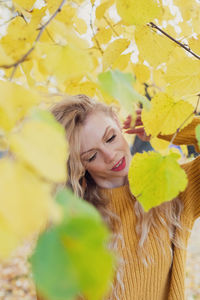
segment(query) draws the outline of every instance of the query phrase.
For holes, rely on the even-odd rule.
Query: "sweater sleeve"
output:
[[[180,145],[194,145],[195,147],[196,152],[200,152],[200,149],[197,142],[195,133],[195,129],[198,124],[200,124],[200,118],[199,116],[195,116],[190,124],[178,132],[173,142],[173,144]],[[173,135],[163,135],[159,134],[158,137],[167,141],[169,141],[172,139]]]
[[[186,189],[185,191],[181,193],[181,197],[184,203],[185,208],[184,206],[185,213],[189,218],[195,220],[199,217],[200,217],[200,156],[198,156],[198,157],[187,163],[181,165],[181,166],[185,171],[187,175],[188,180],[188,184]]]
[[[185,171],[187,175],[188,180],[188,184],[186,189],[182,194],[181,192],[181,197],[184,203],[184,207],[185,213],[189,218],[194,220],[200,217],[200,155],[198,157],[187,163],[181,165]],[[196,152],[200,152],[200,147],[199,149],[198,143],[196,139],[195,129],[198,124],[200,124],[200,116],[195,116],[190,124],[188,125],[179,132],[177,134],[173,142],[174,144],[179,145],[194,145]],[[172,139],[173,135],[158,135],[159,138],[169,141]]]

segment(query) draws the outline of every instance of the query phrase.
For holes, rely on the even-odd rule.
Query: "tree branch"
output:
[[[101,47],[99,42],[95,36],[95,34],[92,21],[92,14],[94,6],[93,4],[92,6],[92,10],[90,16],[90,27],[92,31],[94,40],[95,40],[98,50],[101,52],[102,56],[104,52],[103,51]]]
[[[171,36],[163,30],[157,26],[157,25],[152,22],[148,23],[150,24],[146,24],[149,26],[156,29],[170,39],[181,47],[185,49],[188,52],[195,57],[200,60],[200,56],[193,52],[189,47],[189,46],[183,44],[178,41]]]
[[[0,27],[3,26],[4,26],[8,23],[12,21],[12,20],[16,18],[16,16],[15,16],[13,17],[12,17],[8,20],[1,24],[0,23]]]
[[[192,115],[197,113],[197,109],[199,104],[200,98],[200,94],[197,95],[198,97],[197,103],[195,109],[183,122],[176,131],[173,136],[170,142],[169,148],[171,145],[172,145],[177,135],[183,126]]]
[[[42,25],[39,29],[38,28],[39,32],[32,46],[19,60],[12,64],[8,65],[1,65],[0,68],[3,68],[8,69],[14,67],[10,80],[11,80],[14,75],[15,72],[19,64],[23,62],[30,54],[35,48],[36,43],[38,42],[42,34],[48,25],[55,17],[61,10],[66,1],[67,0],[62,0],[58,8],[44,25]]]
[[[105,16],[103,17],[104,19],[111,29],[116,36],[117,37],[119,37],[119,35],[112,25],[106,17]]]

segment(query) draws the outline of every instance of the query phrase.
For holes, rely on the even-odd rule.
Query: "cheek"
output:
[[[121,142],[120,140],[123,149],[125,150],[123,151],[130,152],[130,149],[128,143],[122,135],[121,140]]]
[[[87,164],[86,170],[87,169],[89,173],[94,173],[92,174],[102,172],[106,171],[105,170],[105,166],[103,162],[99,161],[96,161],[91,164]]]

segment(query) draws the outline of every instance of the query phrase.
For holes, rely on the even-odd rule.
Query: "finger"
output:
[[[126,129],[130,128],[130,121],[129,123],[125,123],[123,124],[123,128]]]
[[[130,128],[130,126],[128,123],[127,125],[125,125],[121,128],[126,129]]]
[[[145,132],[143,127],[139,127],[141,128],[133,128],[125,131],[125,133],[132,134],[142,134],[143,133],[144,135],[144,131]]]
[[[141,119],[141,117],[142,116],[138,115],[135,122],[135,126],[139,126],[143,125],[143,123]]]
[[[143,124],[142,120],[141,119],[141,115],[138,115],[136,119],[133,127],[138,126],[142,126]],[[129,121],[130,120],[126,120],[123,124],[124,126],[123,127],[124,129],[128,129],[131,125],[131,120]]]
[[[123,123],[123,128],[125,128],[125,129],[130,127],[131,123],[131,118],[129,118],[129,120],[127,116],[127,121],[126,119]]]
[[[135,125],[136,126],[142,126],[143,124],[144,123],[140,120],[136,120]]]
[[[141,115],[142,109],[137,109],[136,111],[137,115]]]
[[[127,124],[128,124],[132,121],[129,119],[126,120],[122,123]]]

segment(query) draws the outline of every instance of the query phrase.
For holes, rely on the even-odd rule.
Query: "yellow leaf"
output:
[[[149,80],[150,76],[150,70],[146,65],[139,63],[135,64],[133,64],[132,67],[137,80],[138,80],[142,83],[147,82]]]
[[[167,82],[165,80],[165,74],[163,70],[161,69],[154,69],[153,72],[153,81],[156,87],[161,88],[159,89],[164,89],[166,88]]]
[[[168,147],[170,144],[170,142],[166,141],[156,137],[152,137],[150,141],[151,145],[155,151],[158,151],[163,154],[169,154],[167,153],[166,152],[166,148],[167,150],[168,151],[169,151]]]
[[[82,19],[80,18],[74,17],[74,24],[75,28],[80,35],[85,34],[87,31],[87,26],[86,22]]]
[[[195,109],[197,108],[197,113],[199,113],[200,111],[200,107],[198,104],[198,108],[197,105],[199,97],[198,95],[194,95],[192,96],[184,97],[184,100],[191,104],[192,104],[193,108]]]
[[[46,6],[39,9],[34,8],[30,13],[31,17],[30,25],[33,27],[38,28],[43,24],[41,24],[42,19],[45,15],[46,11],[46,7]]]
[[[9,65],[13,63],[14,63],[14,61],[10,56],[6,54],[2,46],[0,44],[0,66],[3,65]]]
[[[99,89],[101,88],[97,89],[97,94],[99,101],[107,104],[108,105],[114,105],[120,109],[119,101],[118,101],[113,97],[109,95],[109,94],[105,92],[101,89]]]
[[[38,31],[36,27],[31,24],[26,23],[24,19],[22,17],[18,16],[13,20],[9,23],[7,34],[2,38],[0,42],[6,54],[11,57],[15,61],[19,59],[31,48],[32,44],[35,40],[38,33]]]
[[[154,86],[149,86],[147,89],[149,95],[152,100],[153,96],[154,98],[156,94],[160,92],[160,88],[158,88]]]
[[[141,24],[145,24],[160,16],[161,14],[161,10],[157,3],[157,1],[153,0],[139,0],[141,1],[135,0],[116,0],[116,4],[118,13],[126,24],[132,25]]]
[[[105,14],[106,10],[114,4],[114,0],[107,0],[109,1],[105,1],[99,5],[96,9],[96,18],[99,19],[103,18],[104,14]]]
[[[18,84],[23,86],[24,85],[26,86],[27,85],[26,78],[24,75],[23,71],[22,70],[21,66],[19,66],[16,70],[14,74],[14,78],[18,83]],[[5,75],[4,79],[9,80],[10,80],[11,74],[12,76],[13,68],[7,68],[9,69],[4,69],[5,73]]]
[[[190,35],[191,37],[191,33],[192,35],[194,31],[193,24],[186,22],[179,22],[179,26],[181,30],[181,34],[180,35],[185,38],[189,37]]]
[[[170,8],[171,5],[168,4],[168,5],[169,6],[165,5],[166,6],[162,5],[162,13],[158,19],[159,23],[163,21],[163,20],[167,21],[172,20],[176,17],[174,16],[173,16],[171,11]]]
[[[182,17],[185,22],[189,20],[194,17],[195,12],[199,10],[199,3],[195,0],[175,0],[174,4],[178,6],[181,12]]]
[[[170,24],[168,24],[165,29],[165,32],[174,38],[177,39],[179,38],[179,35],[176,31],[174,26]]]
[[[143,108],[142,115],[142,120],[144,124],[145,129],[148,135],[156,136],[160,133],[164,135],[171,134],[175,133],[181,124],[185,121],[184,125],[180,128],[183,128],[189,124],[192,120],[192,116],[188,119],[187,119],[194,110],[193,106],[189,103],[182,100],[176,101],[165,93],[158,93],[151,101],[151,109],[148,111]]]
[[[23,87],[14,83],[10,82],[8,82],[0,81],[0,94],[2,95],[0,98],[0,127],[7,131],[8,130],[12,129],[21,118],[23,118],[31,107],[39,103],[39,98],[37,94],[31,90],[26,89]]]
[[[99,28],[95,36],[94,36],[98,41],[101,44],[107,44],[110,40],[112,36],[112,31],[110,27],[108,28]]]
[[[24,123],[20,131],[17,132],[10,135],[9,140],[11,149],[19,159],[23,161],[33,168],[37,172],[43,177],[49,180],[56,182],[66,182],[66,171],[67,149],[67,145],[64,128],[59,124],[56,123],[56,126],[40,120],[31,120]]]
[[[184,154],[186,157],[188,153],[187,149],[187,146],[185,145],[177,146],[179,147],[178,149],[176,145],[173,145],[169,147],[170,143],[170,142],[164,140],[156,137],[152,137],[150,141],[151,145],[155,151],[157,151],[163,155],[167,155],[173,152],[174,153],[180,154],[180,152],[179,148],[181,148],[181,150]]]
[[[6,158],[0,159],[0,175],[1,179],[0,184],[0,238],[1,242],[0,253],[0,259],[7,257],[11,252],[17,246],[26,238],[28,238],[33,234],[44,229],[50,216],[50,206],[52,202],[51,195],[51,186],[45,183],[43,183],[31,172],[22,165]]]
[[[41,82],[45,82],[46,81],[49,74],[48,74],[46,70],[41,63],[41,59],[36,59],[32,58],[34,59],[24,62],[22,65],[23,72],[25,73],[29,86],[32,87],[33,85],[34,89],[37,81],[37,83]]]
[[[114,64],[121,54],[123,52],[127,49],[130,43],[128,40],[119,38],[115,40],[108,45],[103,55],[103,70],[105,70],[109,67],[110,67]]]
[[[2,135],[0,135],[0,151],[4,151],[3,152],[8,150],[9,147],[8,142],[6,137]]]
[[[96,77],[99,72],[98,70],[99,64],[99,58],[101,55],[99,50],[95,48],[92,48],[88,49],[88,55],[89,53],[91,60],[92,58],[93,67],[92,74]]]
[[[187,177],[184,171],[178,163],[176,159],[180,156],[174,153],[167,156],[162,156],[161,154],[153,152],[149,152],[139,153],[135,154],[131,162],[128,176],[129,178],[130,187],[131,191],[136,198],[141,204],[145,212],[146,212],[153,207],[157,206],[164,202],[169,201],[176,197],[180,192],[184,191],[187,185]]]
[[[111,24],[117,36],[123,35],[123,37],[129,40],[132,40],[134,36],[135,28],[135,26],[134,25],[128,26],[129,25],[124,25],[122,21],[119,21],[119,22]],[[109,22],[111,23],[110,20]]]
[[[146,96],[145,93],[145,88],[144,84],[137,80],[136,81],[134,84],[134,90],[135,90],[140,94]]]
[[[162,63],[167,61],[169,58],[172,52],[175,47],[174,43],[165,37],[160,35],[152,30],[152,29],[146,26],[144,26],[136,28],[135,35],[135,41],[136,41],[140,56],[144,59],[142,60],[146,60],[153,66],[157,66]]]
[[[79,5],[83,3],[85,0],[74,0],[73,2]]]
[[[186,57],[185,58],[181,58],[181,59],[171,63],[172,64],[168,65],[166,74],[165,79],[167,81],[168,85],[167,92],[177,97],[188,96],[190,95],[199,93],[200,89],[200,62],[197,60],[192,58]]]
[[[200,56],[200,35],[198,35],[197,38],[195,38],[193,37],[188,40],[188,42],[190,49],[198,55]]]
[[[88,50],[83,50],[73,47],[69,45],[65,46],[55,45],[48,45],[50,44],[42,45],[39,46],[46,46],[41,50],[45,50],[44,53],[46,55],[43,61],[43,65],[49,73],[49,75],[53,75],[57,77],[57,79],[61,82],[71,79],[75,78],[78,76],[83,76],[92,70],[93,66],[92,59],[87,51]]]
[[[196,11],[195,9],[195,14],[192,18],[191,22],[191,26],[193,30],[193,32],[197,33],[198,35],[200,32],[199,24],[200,22],[200,14],[199,9],[200,11],[199,7]]]
[[[29,1],[25,0],[14,0],[13,2],[20,6],[25,10],[26,10],[30,11],[32,8],[36,0],[27,0]]]
[[[74,16],[77,14],[77,9],[69,4],[65,4],[60,13],[57,14],[55,18],[59,21],[63,23],[68,26],[71,25],[72,25]]]
[[[96,89],[97,87],[95,83],[90,81],[82,82],[82,83],[75,81],[68,81],[66,84],[66,93],[69,94],[73,95],[80,94],[85,94],[91,97],[94,97],[96,92]]]
[[[50,13],[53,14],[59,7],[61,2],[60,2],[57,0],[45,0],[46,4],[47,7]]]
[[[118,59],[113,63],[112,68],[114,69],[118,69],[122,71],[125,70],[131,60],[131,53],[127,53],[129,54],[120,55]]]
[[[87,40],[78,37],[76,32],[74,28],[67,26],[63,23],[59,21],[54,19],[48,26],[48,32],[49,36],[46,35],[45,38],[41,38],[40,42],[50,42],[52,45],[52,40],[54,41],[53,45],[54,44],[56,43],[62,46],[68,45],[73,46],[76,48],[85,49],[89,48],[89,44]]]

